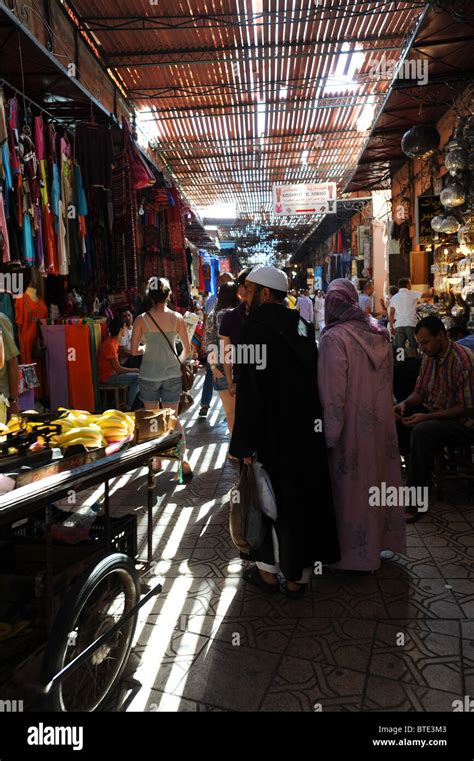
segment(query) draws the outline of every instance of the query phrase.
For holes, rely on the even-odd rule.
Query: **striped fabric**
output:
[[[467,349],[449,340],[448,346],[444,353],[435,357],[424,355],[415,389],[422,397],[424,406],[430,411],[448,409],[455,406],[462,405],[472,412],[465,418],[460,418],[459,422],[463,423],[470,428],[474,428],[474,419],[473,415],[474,403],[474,355]]]

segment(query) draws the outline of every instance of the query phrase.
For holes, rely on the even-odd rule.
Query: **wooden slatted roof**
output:
[[[271,219],[271,187],[275,182],[336,181],[341,194],[353,176],[374,118],[382,108],[390,83],[370,76],[375,62],[387,55],[406,51],[427,7],[416,0],[163,0],[154,3],[134,0],[74,0],[74,8],[84,31],[93,36],[103,59],[135,104],[141,126],[154,135],[160,157],[195,206],[236,202],[239,216],[251,219],[264,214],[269,223],[305,229],[316,219]]]

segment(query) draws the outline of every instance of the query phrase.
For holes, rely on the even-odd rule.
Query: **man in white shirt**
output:
[[[404,348],[407,341],[414,357],[418,354],[418,348],[415,336],[415,328],[418,322],[417,311],[417,304],[419,299],[431,298],[434,292],[432,288],[425,292],[413,291],[410,278],[403,278],[399,280],[399,292],[393,296],[390,302],[390,326],[391,332],[394,336],[393,344],[395,348]]]
[[[311,300],[308,295],[308,290],[302,290],[296,304],[296,308],[299,312],[301,317],[309,322],[313,323],[313,304]]]

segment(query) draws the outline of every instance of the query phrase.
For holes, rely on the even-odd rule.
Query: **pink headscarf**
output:
[[[384,336],[389,342],[389,335],[387,330],[379,325],[375,319],[364,311],[359,307],[357,290],[351,281],[341,278],[335,280],[330,283],[326,296],[325,303],[325,318],[326,326],[323,332],[324,333],[336,325],[349,322],[355,323],[356,326],[363,330]]]

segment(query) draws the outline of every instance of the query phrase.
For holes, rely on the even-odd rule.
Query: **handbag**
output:
[[[148,315],[166,340],[172,352],[175,356],[179,364],[180,364],[182,381],[182,388],[183,392],[188,392],[192,388],[194,381],[194,374],[192,369],[188,364],[180,362],[179,356],[166,335],[152,315],[148,311]]]
[[[232,541],[239,551],[246,554],[258,549],[263,543],[267,529],[265,524],[253,465],[243,465],[238,484],[231,491],[229,518],[229,528]]]
[[[178,415],[179,415],[185,412],[192,406],[194,402],[194,398],[188,393],[183,391],[181,394],[178,407]]]

